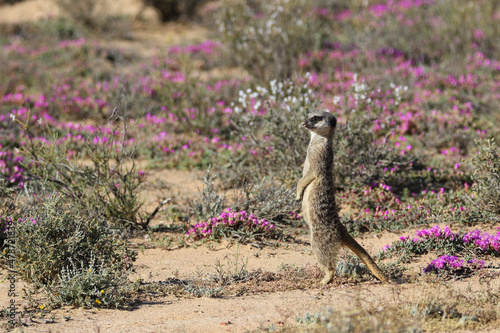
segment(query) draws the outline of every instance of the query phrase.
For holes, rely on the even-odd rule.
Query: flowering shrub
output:
[[[441,275],[453,275],[467,271],[480,269],[484,267],[484,261],[477,259],[472,259],[465,262],[463,259],[458,259],[456,256],[444,255],[432,261],[424,270],[425,274],[434,273]]]
[[[410,239],[410,236],[401,236],[399,240],[383,247],[379,256],[384,257],[390,257],[394,255],[400,256],[399,260],[408,261],[412,254],[419,255],[438,250],[443,251],[448,255],[456,253],[461,253],[466,250],[473,253],[480,254],[490,254],[496,256],[500,256],[500,231],[495,235],[490,234],[476,229],[475,231],[454,233],[448,226],[441,227],[437,225],[429,229],[423,229],[416,232],[416,237]]]
[[[191,241],[202,240],[218,240],[222,238],[237,238],[241,243],[249,240],[262,240],[265,238],[272,238],[277,236],[278,234],[274,225],[263,219],[259,219],[252,214],[249,214],[245,211],[233,212],[228,208],[217,217],[214,217],[205,222],[196,224],[186,233],[186,237]]]
[[[498,231],[496,235],[492,235],[486,232],[482,232],[476,229],[476,230],[468,232],[462,238],[464,243],[471,247],[475,247],[477,251],[481,251],[482,253],[496,255],[496,256],[500,255],[500,231]]]

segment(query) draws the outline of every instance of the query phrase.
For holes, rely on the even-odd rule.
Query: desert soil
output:
[[[383,285],[374,279],[359,283],[348,282],[322,287],[317,284],[294,290],[255,292],[247,292],[240,296],[188,298],[172,296],[158,297],[140,304],[132,310],[104,310],[65,308],[52,311],[54,322],[45,317],[27,321],[25,326],[16,330],[27,332],[244,332],[275,327],[298,325],[295,318],[303,318],[306,313],[316,313],[329,307],[340,310],[349,308],[360,301],[375,304],[382,301],[396,304],[409,299],[418,299],[426,294],[442,292],[443,288],[439,283],[413,282],[401,279],[397,285]],[[139,251],[134,273],[129,277],[133,282],[140,278],[144,283],[164,281],[175,277],[181,281],[204,277],[214,272],[218,261],[224,265],[235,262],[237,256],[240,264],[246,262],[249,271],[257,270],[277,272],[281,264],[293,264],[299,266],[315,263],[308,242],[308,238],[306,234],[298,237],[301,242],[292,242],[286,246],[257,248],[250,245],[218,244],[212,247],[204,245],[196,248],[190,247],[171,250],[163,250],[145,236],[133,238],[130,243]],[[179,43],[203,41],[209,34],[200,27],[175,24],[161,25],[156,23],[148,29],[137,29],[133,31],[134,37],[131,41],[115,41],[119,47],[142,50],[147,53]],[[174,203],[181,203],[197,195],[202,188],[201,173],[171,170],[151,171],[149,179],[150,185],[144,195],[148,201],[148,207],[154,207],[155,202],[161,198],[172,197]],[[0,23],[14,23],[45,18],[57,14],[57,8],[52,2],[45,0],[31,0],[12,6],[0,6]],[[411,231],[399,232],[385,232],[363,236],[356,239],[371,253],[376,254],[383,246],[411,233]],[[487,287],[479,282],[479,277],[473,276],[462,281],[453,281],[453,288],[479,290]],[[3,269],[0,273],[0,308],[7,307],[9,302],[7,272]],[[135,15],[142,9],[139,0],[120,0],[118,8],[126,14]],[[419,276],[432,256],[421,258],[409,266],[408,276]],[[21,295],[25,285],[22,281],[16,281],[16,291]],[[166,224],[165,216],[161,214],[152,224]],[[16,299],[17,305],[27,305],[27,300],[19,295]],[[154,19],[154,13],[148,10],[143,15],[148,18]],[[490,287],[498,290],[499,279],[495,279]],[[482,228],[486,231],[494,230]]]

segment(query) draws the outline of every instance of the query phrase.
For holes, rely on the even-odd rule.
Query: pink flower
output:
[[[474,29],[473,31],[473,35],[475,40],[480,40],[484,38],[484,34],[482,30],[478,29]]]

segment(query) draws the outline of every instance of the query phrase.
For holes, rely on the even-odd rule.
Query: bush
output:
[[[30,179],[26,184],[28,189],[50,193],[55,191],[60,193],[80,211],[82,216],[86,214],[96,218],[105,217],[110,224],[129,230],[136,228],[145,228],[151,219],[140,214],[143,201],[138,193],[146,177],[145,172],[137,170],[133,159],[135,147],[126,144],[126,125],[124,121],[121,125],[112,126],[102,131],[94,132],[94,136],[89,136],[83,139],[83,145],[77,148],[82,152],[77,153],[73,150],[75,143],[67,137],[61,137],[56,133],[52,133],[53,137],[51,142],[32,140],[33,135],[29,135],[26,143],[22,148],[25,155],[24,166]],[[72,152],[76,154],[72,156],[67,156]],[[26,127],[28,134],[31,128]]]
[[[298,205],[295,199],[295,191],[271,182],[264,178],[260,184],[244,184],[241,189],[237,191],[235,201],[230,204],[215,188],[216,175],[206,172],[204,176],[204,189],[200,194],[200,198],[193,200],[190,204],[190,211],[194,221],[199,222],[194,224],[188,231],[185,237],[189,240],[213,240],[217,241],[223,238],[236,238],[240,243],[251,242],[257,243],[269,239],[283,238],[283,234],[274,227],[276,222],[289,224],[297,221],[300,217],[296,212]]]
[[[199,199],[196,199],[191,202],[189,210],[195,221],[199,221],[206,220],[213,217],[218,215],[227,207],[227,203],[225,198],[216,191],[215,186],[215,182],[217,175],[210,173],[210,170],[205,172],[203,180],[204,186]]]
[[[135,253],[127,249],[126,242],[117,231],[110,228],[105,217],[91,213],[85,214],[82,209],[72,204],[65,204],[62,194],[55,194],[45,199],[32,200],[25,208],[19,220],[14,222],[12,226],[16,236],[7,240],[7,244],[15,253],[15,265],[20,276],[27,281],[43,286],[49,285],[60,280],[62,272],[74,263],[88,267],[97,263],[105,265],[101,267],[114,272],[124,272],[131,267],[132,263],[135,259]]]
[[[204,176],[204,187],[198,199],[193,200],[190,204],[190,212],[193,220],[197,222],[210,220],[220,215],[224,210],[228,209],[233,212],[243,211],[268,221],[289,224],[297,221],[300,217],[295,213],[299,207],[295,199],[296,195],[295,190],[274,182],[265,177],[257,184],[248,182],[241,184],[235,194],[236,196],[235,200],[230,202],[222,195],[218,192],[215,186],[215,181],[221,175],[211,174],[208,170]]]
[[[309,85],[308,76],[295,81],[289,80],[280,81],[274,80],[267,84],[239,92],[238,102],[233,105],[235,114],[233,124],[235,128],[233,135],[235,139],[240,139],[244,149],[240,156],[232,156],[230,161],[221,160],[220,164],[224,167],[224,182],[233,185],[239,185],[243,182],[270,177],[283,182],[287,185],[294,186],[300,175],[301,167],[306,155],[306,150],[309,137],[300,126],[309,111],[315,109],[317,105],[314,102],[315,97]]]
[[[207,221],[196,224],[186,234],[187,239],[195,241],[200,240],[219,240],[223,238],[236,238],[240,243],[244,243],[257,241],[261,241],[265,238],[277,238],[280,236],[276,232],[275,226],[264,219],[260,219],[252,214],[249,214],[245,211],[233,212],[229,208],[218,216],[212,218]]]
[[[242,66],[257,78],[265,81],[276,79],[281,80],[292,77],[297,71],[297,61],[299,56],[319,48],[322,42],[322,20],[313,16],[314,2],[302,0],[296,1],[275,0],[267,1],[260,0],[252,1],[236,1],[228,0],[223,2],[217,21],[219,31],[222,32],[223,43],[228,47],[228,54],[234,63]]]
[[[60,274],[59,280],[51,284],[48,289],[52,298],[53,306],[65,305],[88,308],[128,308],[132,303],[131,298],[134,287],[124,272],[108,267],[104,261],[97,263],[95,257],[91,255],[89,264],[85,264],[81,261],[79,266],[71,260],[69,266],[63,268]]]
[[[17,219],[17,215],[19,211],[16,205],[17,201],[18,189],[11,187],[7,186],[8,182],[4,175],[0,173],[0,248],[2,247],[7,236],[6,233],[6,229]]]
[[[303,223],[300,217],[296,212],[300,209],[300,204],[296,200],[296,193],[295,188],[291,189],[287,186],[273,181],[265,176],[260,183],[250,183],[244,184],[241,188],[236,201],[231,206],[233,211],[245,211],[253,214],[258,217],[275,223],[286,224],[294,224]]]
[[[494,140],[477,140],[476,142],[479,149],[476,155],[469,159],[468,163],[472,170],[472,178],[475,183],[474,188],[477,193],[477,203],[485,210],[500,216],[500,161],[496,145]]]
[[[394,51],[415,62],[429,64],[440,63],[454,63],[464,61],[469,55],[479,51],[492,58],[498,51],[498,44],[499,28],[497,15],[500,1],[481,0],[474,3],[470,2],[445,0],[439,1],[403,3],[399,2],[383,2],[376,5],[360,6],[353,2],[349,5],[349,10],[343,12],[342,17],[337,23],[344,34],[338,34],[336,28],[330,36],[331,40],[343,43],[356,45],[364,49]],[[334,12],[335,17],[340,13]]]

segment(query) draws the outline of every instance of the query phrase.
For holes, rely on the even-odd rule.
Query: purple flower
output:
[[[474,259],[468,260],[465,264],[463,259],[459,259],[455,256],[444,255],[432,261],[424,270],[425,273],[437,272],[454,272],[459,271],[464,268],[476,270],[484,267],[484,260]]]
[[[463,260],[460,260],[455,256],[444,255],[432,261],[424,270],[425,273],[436,272],[442,269],[449,270],[456,270],[461,268],[463,264]]]

